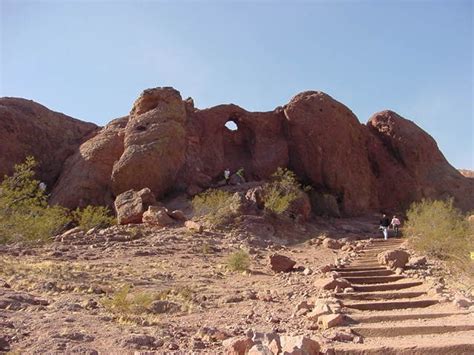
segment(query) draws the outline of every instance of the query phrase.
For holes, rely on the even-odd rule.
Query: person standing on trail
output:
[[[226,185],[230,184],[229,183],[230,175],[230,169],[228,168],[224,170],[224,177]]]
[[[384,240],[387,240],[388,238],[388,229],[390,225],[390,219],[384,214],[382,214],[382,217],[380,221],[380,230],[382,230],[384,238]]]
[[[391,222],[391,226],[392,228],[395,232],[395,236],[398,237],[399,227],[401,223],[399,219],[394,215]]]

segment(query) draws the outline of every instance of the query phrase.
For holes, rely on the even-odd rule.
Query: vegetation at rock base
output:
[[[245,271],[249,269],[251,263],[250,256],[245,250],[239,250],[229,255],[229,256],[227,260],[227,266],[229,270],[234,271]]]
[[[287,169],[278,168],[276,172],[271,177],[271,181],[265,184],[263,194],[265,209],[277,214],[281,214],[288,210],[292,202],[296,200],[303,192],[301,186],[297,180],[295,173]]]
[[[34,157],[28,156],[23,164],[16,164],[12,176],[5,176],[0,186],[0,243],[19,242],[31,244],[44,243],[59,233],[71,222],[76,222],[83,230],[88,230],[94,227],[104,228],[115,223],[115,218],[110,215],[110,211],[107,207],[99,206],[88,206],[83,209],[78,209],[71,213],[68,209],[58,206],[49,206],[48,201],[48,196],[40,185],[40,181],[35,178],[35,170],[38,165]]]
[[[204,217],[208,222],[215,226],[221,225],[227,222],[234,214],[232,209],[233,195],[226,191],[215,189],[210,189],[194,197],[192,201],[192,205],[196,215]]]
[[[71,219],[68,215],[67,210],[58,206],[49,206],[47,202],[47,196],[44,190],[40,188],[40,182],[35,179],[35,174],[34,170],[37,166],[37,163],[33,157],[27,157],[24,163],[15,165],[14,172],[11,176],[5,176],[0,186],[0,243],[11,242],[39,243],[47,240],[54,235],[60,232]]]
[[[83,209],[76,209],[73,213],[73,218],[77,223],[79,227],[86,231],[91,229],[95,227],[98,228],[104,228],[108,227],[116,223],[115,217],[112,216],[109,208],[104,206],[93,206],[89,205]]]
[[[453,199],[445,201],[439,201],[423,200],[420,202],[413,203],[407,213],[407,217],[408,221],[405,225],[405,233],[409,236],[411,245],[417,250],[439,259],[451,262],[457,267],[474,275],[474,263],[470,258],[470,252],[474,251],[474,225],[470,224],[462,213],[453,206]]]

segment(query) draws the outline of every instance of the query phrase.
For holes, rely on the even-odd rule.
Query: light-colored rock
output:
[[[143,213],[142,219],[143,223],[164,227],[174,223],[174,221],[168,214],[166,208],[158,206],[149,206],[148,210]]]
[[[261,344],[256,344],[248,351],[247,355],[273,355],[275,354],[268,346]]]
[[[325,238],[322,243],[323,246],[330,249],[340,249],[342,246],[342,244],[338,241],[334,239],[330,238]]]
[[[338,278],[336,279],[322,279],[318,280],[315,282],[315,286],[318,286],[325,290],[333,290],[337,287],[341,288],[339,289],[344,289],[351,286],[350,282],[343,278]]]
[[[409,264],[415,266],[421,266],[426,265],[427,260],[425,256],[421,256],[419,257],[411,257],[409,260]]]
[[[224,340],[222,344],[225,349],[225,355],[244,355],[251,349],[254,344],[251,338],[243,336],[239,336]]]
[[[391,250],[385,251],[377,255],[378,263],[389,266],[392,269],[400,268],[404,268],[408,261],[410,257],[409,253],[401,249],[395,249]]]
[[[149,188],[145,188],[138,191],[132,190],[128,190],[117,196],[115,200],[115,208],[117,215],[118,223],[120,224],[141,223],[143,214],[149,206],[153,205],[157,202],[153,194]]]
[[[297,336],[280,336],[281,350],[282,354],[289,355],[316,355],[319,353],[320,347],[319,343],[312,339],[302,335]]]
[[[189,220],[185,222],[185,226],[188,230],[198,232],[202,232],[203,230],[203,226],[200,224],[194,221]]]
[[[318,325],[319,325],[321,329],[328,329],[333,327],[340,326],[344,324],[344,316],[341,314],[331,314],[327,315],[323,315],[318,318]]]

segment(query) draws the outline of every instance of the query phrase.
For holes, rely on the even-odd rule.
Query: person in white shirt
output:
[[[399,227],[401,223],[399,219],[394,215],[391,222],[391,226],[394,231],[395,231],[395,236],[398,237]]]

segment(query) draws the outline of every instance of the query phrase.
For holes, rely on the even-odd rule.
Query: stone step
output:
[[[375,267],[343,267],[331,268],[331,271],[341,272],[360,271],[370,271],[383,270],[387,270],[387,268],[383,266],[377,266]]]
[[[359,285],[353,284],[352,287],[355,291],[360,292],[374,292],[379,291],[400,290],[410,288],[422,285],[422,281],[412,281],[408,282],[404,282],[388,284],[383,284],[363,285]]]
[[[363,277],[365,276],[357,277],[344,277],[345,279],[351,283],[358,284],[377,284],[394,282],[405,278],[405,276],[399,275],[393,275],[389,276],[369,276]]]
[[[371,323],[390,322],[394,322],[408,320],[417,320],[434,319],[455,316],[464,315],[468,315],[471,313],[468,311],[450,312],[446,312],[426,313],[428,312],[421,313],[417,310],[416,313],[411,313],[403,312],[405,313],[396,312],[398,313],[388,312],[379,312],[375,314],[354,314],[350,316],[350,320],[355,323]]]
[[[468,331],[459,333],[447,333],[419,336],[421,335],[406,336],[399,338],[395,337],[391,338],[367,338],[363,344],[343,343],[331,346],[332,352],[326,352],[336,355],[467,355],[474,354],[474,332]],[[458,334],[462,334],[461,338]]]
[[[427,294],[426,292],[420,291],[414,292],[374,292],[358,293],[354,292],[348,293],[337,293],[336,297],[341,299],[356,300],[372,300],[395,299],[405,299],[419,297]]]
[[[382,270],[354,271],[339,271],[338,274],[342,277],[351,277],[370,276],[387,276],[392,275],[395,273],[394,272],[388,269],[380,269]]]
[[[356,334],[365,337],[393,337],[413,335],[436,334],[470,331],[474,330],[474,324],[452,324],[448,325],[413,325],[409,326],[405,325],[395,326],[377,326],[375,325],[371,326],[351,327],[352,331]]]
[[[354,262],[350,264],[349,267],[356,267],[354,268],[363,267],[375,267],[380,266],[380,263],[376,262]]]
[[[365,302],[342,302],[343,307],[360,310],[377,310],[381,311],[388,310],[400,309],[417,308],[424,308],[439,303],[439,300],[429,299],[422,300],[401,300],[397,301]]]

